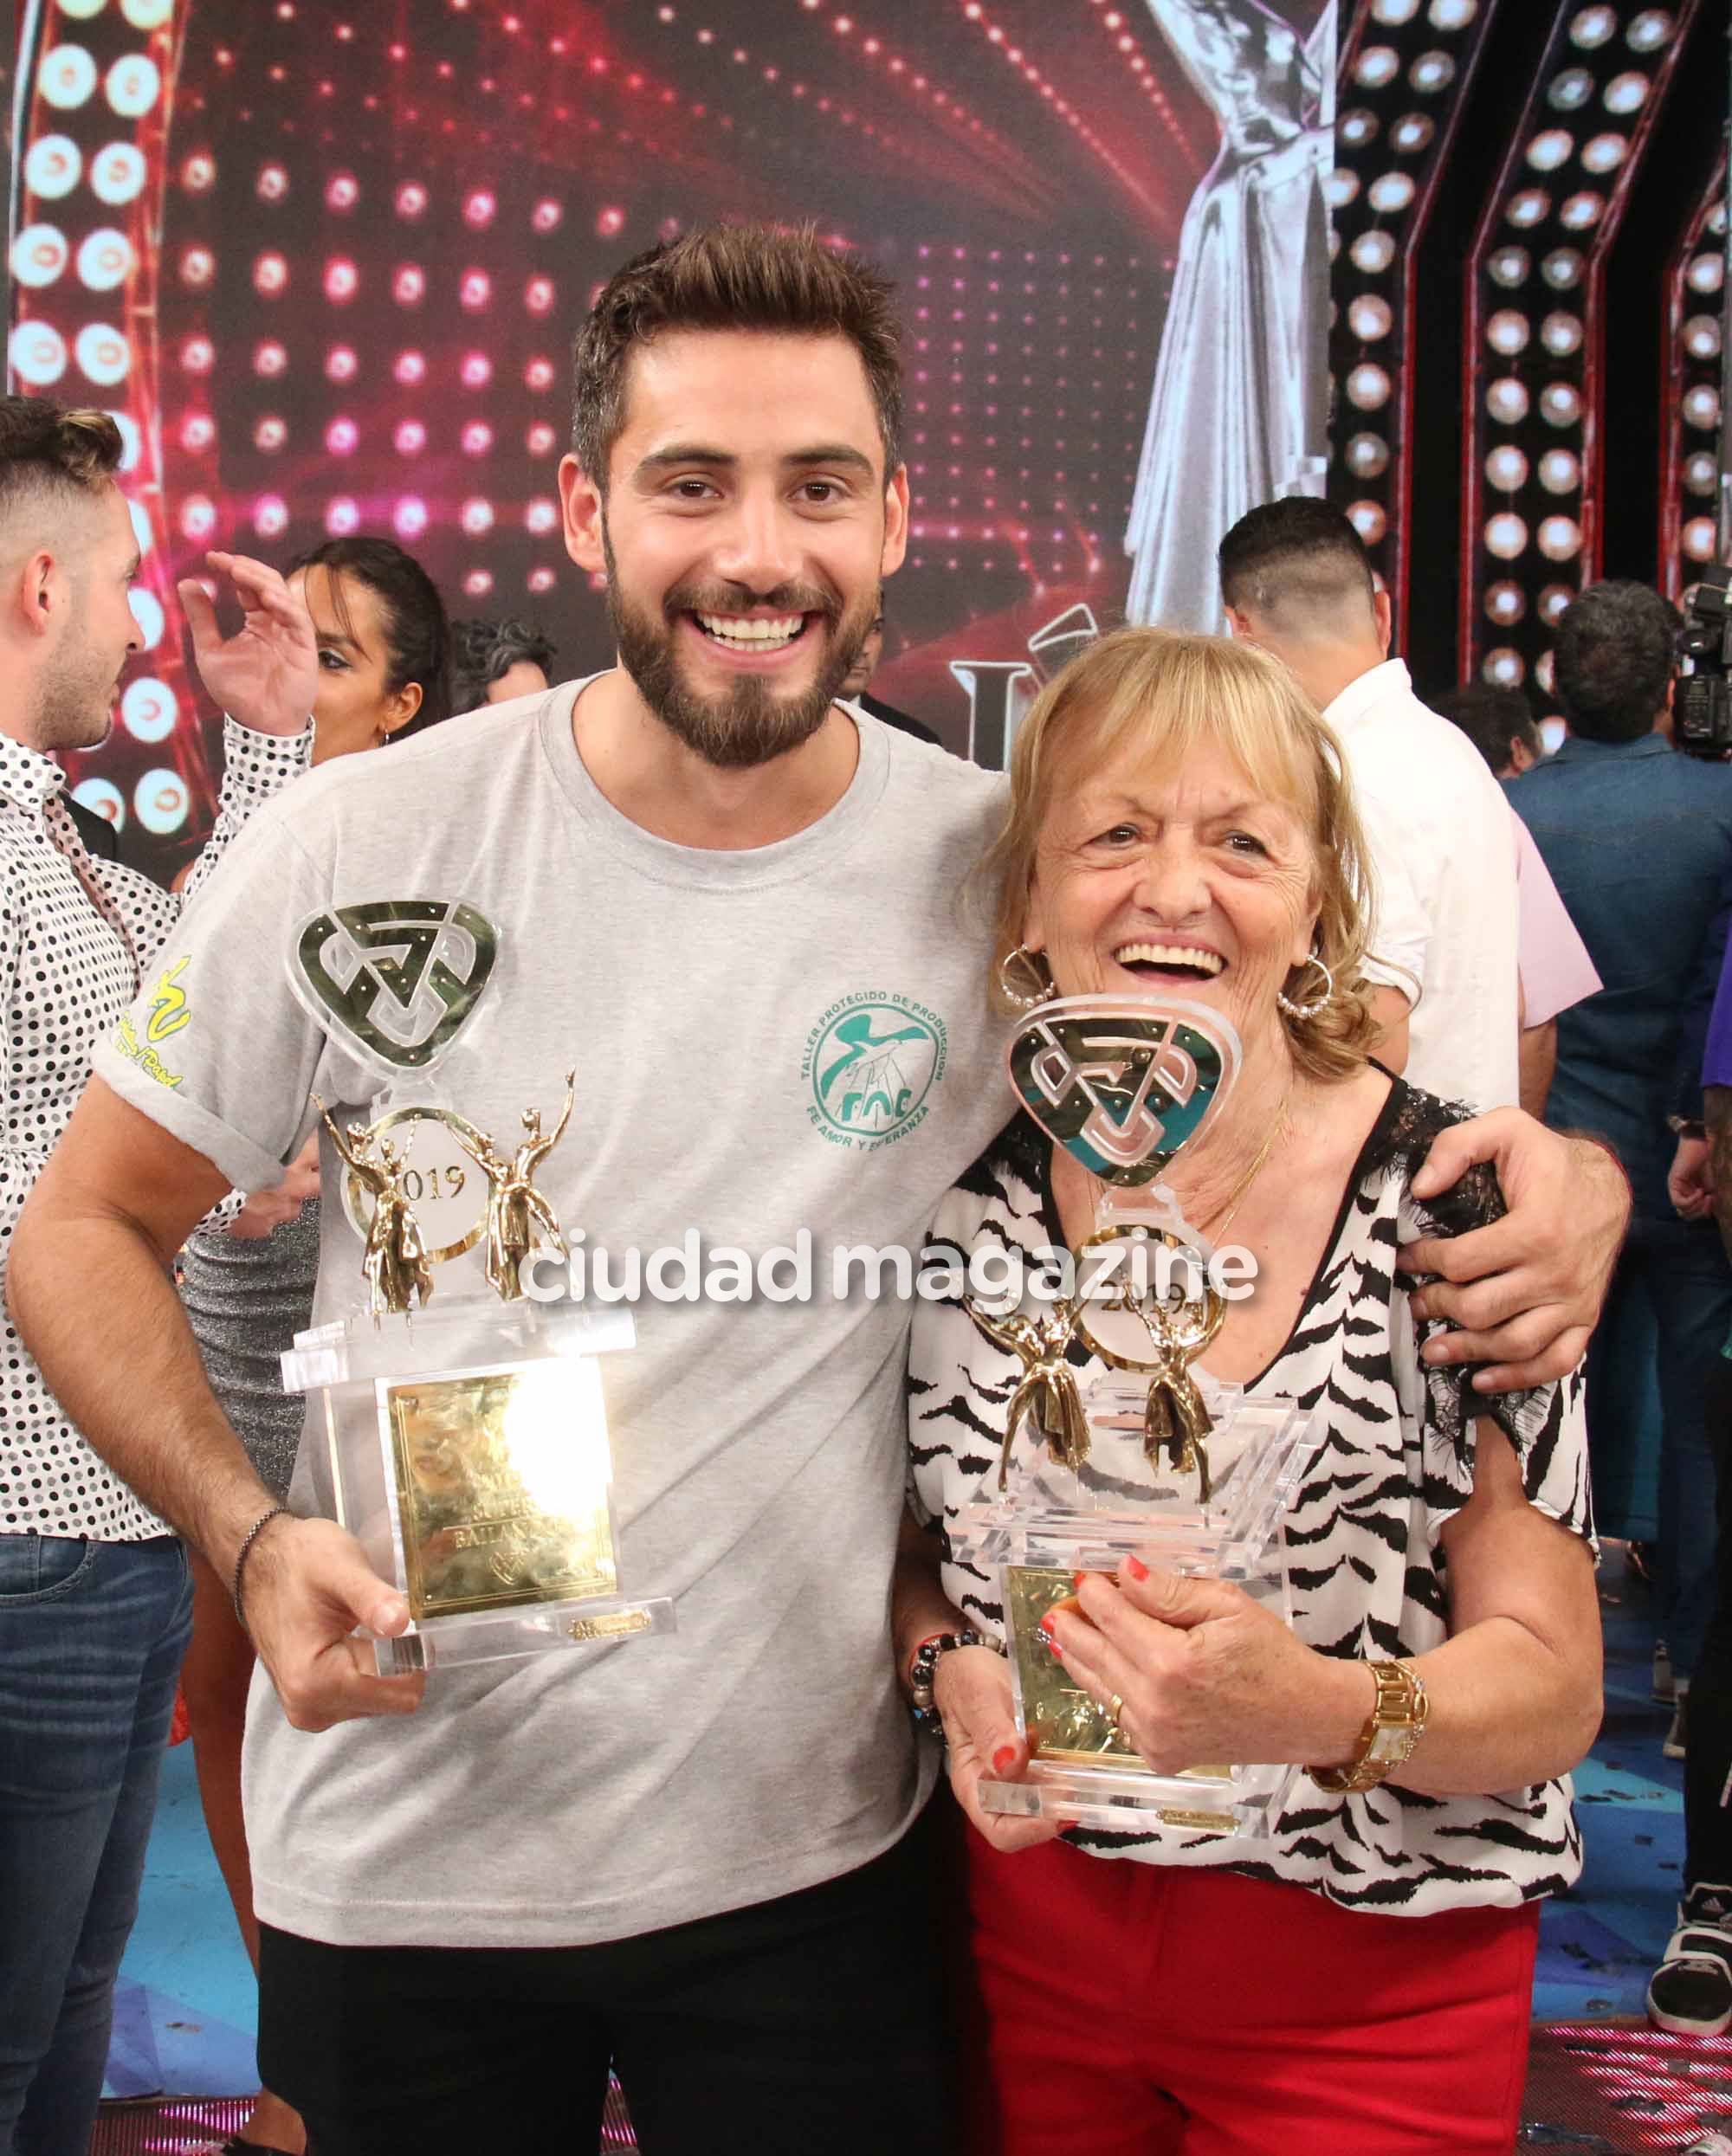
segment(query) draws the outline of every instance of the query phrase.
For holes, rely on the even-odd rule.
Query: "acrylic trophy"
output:
[[[1226,1314],[1206,1240],[1192,1230],[1158,1178],[1221,1111],[1238,1075],[1239,1042],[1223,1017],[1202,1004],[1089,997],[1053,999],[1024,1018],[1007,1052],[1016,1095],[1045,1135],[1080,1160],[1103,1185],[1094,1232],[1073,1256],[1073,1276],[1058,1296],[1007,1310],[966,1301],[980,1332],[1018,1358],[1001,1456],[949,1526],[951,1558],[998,1583],[1018,1721],[1032,1754],[1024,1779],[983,1778],[980,1801],[988,1811],[1141,1832],[1160,1827],[1254,1838],[1267,1834],[1298,1768],[1246,1762],[1197,1762],[1179,1773],[1158,1773],[1048,1649],[1039,1624],[1048,1611],[1075,1595],[1078,1572],[1114,1572],[1129,1553],[1176,1572],[1230,1581],[1291,1621],[1282,1521],[1315,1442],[1309,1417],[1289,1400],[1257,1398],[1192,1369]],[[1094,1376],[1070,1353],[1079,1344],[1099,1369]]]
[[[673,1601],[626,1591],[613,1505],[611,1455],[599,1357],[633,1346],[630,1313],[526,1298],[520,1272],[536,1254],[566,1255],[557,1213],[534,1178],[572,1120],[573,1075],[551,1130],[536,1106],[523,1112],[520,1139],[501,1144],[455,1109],[434,1078],[481,1009],[499,959],[499,936],[486,915],[461,900],[410,900],[331,908],[297,925],[288,959],[295,996],[335,1042],[381,1081],[365,1120],[341,1124],[318,1104],[340,1167],[341,1202],[363,1245],[364,1296],[351,1313],[300,1334],[282,1361],[284,1389],[308,1395],[307,1440],[322,1446],[336,1519],[359,1538],[379,1576],[394,1580],[410,1606],[408,1630],[373,1643],[382,1675],[517,1656],[673,1627]],[[485,1291],[435,1296],[435,1268],[484,1244]]]

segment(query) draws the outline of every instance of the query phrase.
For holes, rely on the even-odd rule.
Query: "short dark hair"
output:
[[[1544,753],[1542,737],[1525,695],[1520,691],[1484,682],[1470,682],[1448,690],[1430,700],[1431,708],[1457,726],[1469,739],[1496,776],[1504,776],[1510,763],[1510,743],[1519,739],[1536,759]]]
[[[460,713],[477,708],[485,701],[488,689],[518,663],[531,663],[550,675],[557,654],[551,640],[533,626],[515,618],[493,619],[474,618],[455,621],[451,626],[452,705]]]
[[[98,494],[114,477],[123,457],[120,428],[107,412],[94,408],[71,408],[29,396],[0,396],[0,520],[32,499],[58,496],[64,503]]]
[[[383,538],[359,535],[332,539],[296,558],[288,573],[315,567],[354,578],[372,590],[379,601],[389,657],[386,687],[394,694],[412,681],[420,684],[423,698],[412,719],[388,739],[399,741],[439,723],[452,714],[447,615],[439,591],[422,564],[395,542]],[[341,593],[333,590],[333,602],[342,617]]]
[[[1569,605],[1558,621],[1554,652],[1554,683],[1559,701],[1572,732],[1588,739],[1611,742],[1633,741],[1650,731],[1665,703],[1668,687],[1677,668],[1680,619],[1675,609],[1654,589],[1633,580],[1608,580],[1589,587]]]
[[[1376,583],[1369,555],[1352,520],[1335,504],[1298,494],[1261,505],[1244,515],[1219,542],[1218,560],[1222,594],[1227,606],[1272,618],[1284,613],[1297,617],[1339,608],[1343,601],[1362,596],[1368,604],[1375,598]]]
[[[578,465],[604,493],[611,451],[624,424],[627,368],[633,351],[662,333],[682,331],[743,331],[844,337],[856,348],[864,368],[885,448],[887,473],[900,465],[902,416],[900,334],[889,282],[864,261],[824,245],[811,223],[792,229],[765,224],[725,223],[702,228],[633,258],[610,279],[574,339],[572,446]]]

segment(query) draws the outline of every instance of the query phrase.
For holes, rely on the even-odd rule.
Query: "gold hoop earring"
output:
[[[998,987],[1005,1000],[1018,1010],[1030,1010],[1052,999],[1056,990],[1043,953],[1020,945],[1000,961],[997,976]]]
[[[1277,1007],[1285,1016],[1299,1023],[1315,1018],[1335,1000],[1335,988],[1333,975],[1327,965],[1315,952],[1311,952],[1303,962],[1306,967],[1316,969],[1322,978],[1322,991],[1308,1003],[1301,1003],[1290,997],[1283,991],[1277,994]]]

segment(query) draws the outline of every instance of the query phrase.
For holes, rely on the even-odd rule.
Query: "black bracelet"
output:
[[[260,1534],[275,1517],[290,1515],[288,1507],[276,1503],[255,1520],[242,1539],[236,1553],[231,1581],[231,1598],[236,1619],[243,1630],[248,1629],[242,1600],[242,1576],[247,1561]]]
[[[937,1662],[945,1653],[961,1647],[984,1646],[1001,1655],[1006,1651],[1003,1643],[992,1635],[983,1633],[970,1626],[957,1633],[935,1634],[921,1642],[909,1663],[910,1713],[916,1727],[942,1735],[942,1720],[934,1701],[934,1682]]]

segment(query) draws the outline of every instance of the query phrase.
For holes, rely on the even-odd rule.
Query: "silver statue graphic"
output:
[[[556,1214],[545,1195],[534,1186],[534,1174],[563,1135],[573,1111],[575,1072],[566,1073],[567,1095],[558,1121],[550,1133],[542,1133],[540,1109],[526,1110],[521,1118],[526,1135],[509,1160],[497,1150],[489,1136],[479,1135],[478,1145],[458,1131],[458,1140],[484,1170],[489,1187],[486,1233],[486,1279],[501,1298],[509,1301],[523,1295],[520,1267],[539,1240],[544,1240],[559,1257],[568,1253]]]
[[[1153,16],[1221,128],[1220,152],[1195,190],[1185,220],[1125,545],[1133,564],[1126,613],[1132,622],[1205,633],[1225,628],[1214,564],[1218,539],[1245,511],[1271,498],[1322,491],[1328,455],[1328,221],[1324,184],[1333,165],[1336,6],[1327,1],[1308,39],[1258,0],[1147,0]]]

